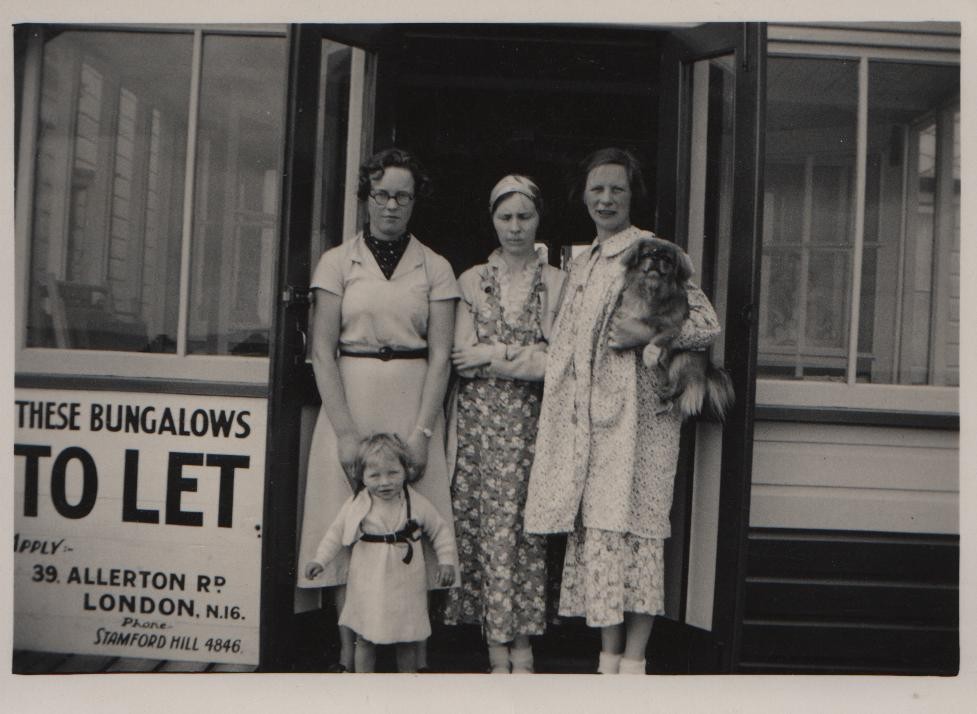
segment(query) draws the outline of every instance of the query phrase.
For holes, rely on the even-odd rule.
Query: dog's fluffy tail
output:
[[[706,393],[706,414],[719,421],[723,422],[729,409],[735,400],[735,395],[732,380],[729,374],[724,368],[718,367],[710,363],[707,368],[706,379],[707,384]]]
[[[677,398],[677,405],[683,418],[699,415],[702,411],[705,416],[722,422],[735,399],[735,395],[731,378],[726,370],[709,362],[706,367],[705,381],[692,380]]]

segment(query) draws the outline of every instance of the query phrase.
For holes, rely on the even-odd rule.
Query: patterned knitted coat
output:
[[[652,234],[631,226],[578,256],[573,262],[549,348],[542,408],[525,513],[525,530],[535,533],[571,532],[579,512],[585,527],[635,534],[643,537],[664,538],[670,534],[669,516],[678,454],[681,419],[676,409],[666,411],[656,393],[658,378],[655,369],[643,366],[640,350],[614,351],[607,347],[609,324],[624,281],[623,252],[637,240]],[[720,332],[717,315],[703,292],[690,283],[688,291],[690,313],[675,344],[682,349],[706,349]]]

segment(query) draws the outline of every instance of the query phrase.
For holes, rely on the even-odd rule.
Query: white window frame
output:
[[[188,25],[178,24],[138,25],[72,25],[71,30],[88,31],[167,32],[192,35],[193,46],[184,183],[177,346],[175,354],[158,354],[118,351],[26,347],[26,336],[34,197],[35,155],[43,59],[43,39],[35,36],[29,40],[26,51],[22,98],[22,118],[18,149],[18,174],[16,184],[15,267],[16,271],[15,370],[17,374],[165,379],[219,383],[268,384],[270,361],[268,357],[187,354],[186,338],[190,297],[190,265],[197,135],[197,121],[204,35],[286,36],[285,25]]]
[[[897,61],[960,66],[960,27],[955,23],[926,23],[926,32],[919,32],[920,26],[906,23],[879,23],[861,24],[856,27],[830,24],[793,25],[773,24],[768,26],[768,57],[795,57],[855,60],[859,62],[858,112],[857,116],[855,226],[851,295],[860,295],[862,250],[864,233],[866,160],[867,156],[868,88],[867,84],[869,61]],[[816,408],[951,414],[959,414],[959,388],[942,386],[867,384],[854,382],[860,300],[854,299],[850,301],[850,325],[846,382],[784,380],[758,376],[756,383],[756,402],[758,406]]]

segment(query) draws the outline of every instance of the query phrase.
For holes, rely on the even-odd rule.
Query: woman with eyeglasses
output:
[[[445,459],[443,402],[450,370],[455,304],[459,292],[450,263],[407,232],[416,200],[427,195],[430,180],[415,158],[406,151],[394,148],[378,152],[360,167],[357,197],[366,203],[369,221],[360,234],[323,254],[312,277],[315,300],[312,320],[311,359],[322,402],[310,448],[298,563],[308,562],[326,530],[354,489],[353,467],[360,440],[376,432],[396,433],[405,441],[417,470],[410,477],[416,490],[429,499],[450,525],[452,518],[448,473]],[[348,554],[341,554],[312,580],[299,573],[299,587],[332,587],[337,608],[344,606]],[[353,632],[342,627],[340,661],[333,669],[340,672],[354,670]],[[436,587],[434,552],[428,554],[430,588]],[[418,647],[418,670],[427,668],[425,646]]]

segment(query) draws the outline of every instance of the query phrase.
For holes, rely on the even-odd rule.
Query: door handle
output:
[[[294,364],[299,365],[304,363],[307,357],[308,341],[307,332],[298,325],[295,326],[295,338],[293,343],[294,351]]]
[[[292,342],[293,354],[293,365],[300,365],[305,362],[308,350],[308,340],[307,331],[303,328],[307,319],[300,314],[295,316],[296,320],[295,329]],[[281,300],[285,309],[296,307],[312,307],[312,289],[288,284],[282,291]]]
[[[306,288],[289,285],[283,289],[281,298],[283,305],[287,308],[295,305],[308,306],[312,304],[312,293],[310,288]]]

